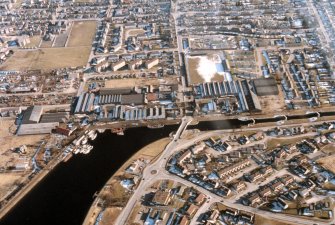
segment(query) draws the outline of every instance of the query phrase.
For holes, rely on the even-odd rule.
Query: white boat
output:
[[[79,147],[75,149],[73,153],[76,154],[78,154],[80,152],[80,148]]]
[[[100,133],[104,133],[105,131],[105,129],[98,129],[96,130]]]
[[[97,136],[97,134],[95,130],[92,130],[87,134],[89,139],[92,140],[94,140]]]
[[[93,133],[95,134],[91,137],[91,140],[95,140],[97,136],[97,133]]]
[[[90,152],[93,148],[94,147],[90,145],[86,145],[84,149],[83,154],[87,154],[90,153]]]
[[[84,145],[88,142],[88,138],[86,137],[82,140],[81,144]]]

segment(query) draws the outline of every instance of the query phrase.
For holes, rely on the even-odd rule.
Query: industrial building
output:
[[[75,113],[87,113],[92,111],[93,110],[93,106],[95,95],[92,93],[85,93],[81,95],[80,95],[77,102],[74,112]]]
[[[41,106],[30,106],[23,112],[23,116],[22,119],[21,124],[31,124],[38,123],[43,112],[43,107]]]
[[[48,134],[52,132],[52,130],[59,126],[59,123],[66,122],[69,117],[69,113],[68,112],[64,112],[48,113],[43,114],[44,110],[43,106],[31,106],[22,112],[23,116],[21,121],[19,121],[19,125],[16,134],[19,135],[23,135],[44,134]]]
[[[59,123],[55,122],[56,123],[47,123],[29,124],[24,124],[20,125],[18,129],[16,134],[20,136],[21,135],[26,135],[45,134],[50,134],[54,128],[55,129],[58,125],[59,127]]]
[[[245,111],[261,111],[261,106],[258,97],[250,90],[250,86],[246,80],[234,80],[236,81],[211,82],[205,83],[201,83],[195,86],[196,98],[199,99],[203,99],[229,97],[235,97],[238,102],[239,110],[244,112]]]

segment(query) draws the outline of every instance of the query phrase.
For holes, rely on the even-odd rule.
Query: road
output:
[[[207,210],[210,205],[216,202],[223,202],[226,206],[262,215],[264,217],[284,222],[290,222],[295,221],[295,224],[300,225],[312,225],[316,223],[316,221],[313,221],[307,218],[290,215],[279,214],[258,209],[236,203],[233,199],[224,199],[217,195],[180,177],[168,173],[165,168],[168,158],[176,152],[183,149],[187,148],[195,143],[212,136],[225,134],[226,133],[236,131],[236,130],[213,131],[201,133],[191,140],[183,140],[179,139],[186,126],[191,122],[191,118],[185,117],[182,122],[173,140],[169,143],[164,151],[158,159],[152,164],[146,167],[143,172],[142,182],[139,185],[130,198],[127,204],[119,215],[115,223],[116,224],[125,224],[135,205],[151,184],[159,180],[169,179],[194,188],[203,193],[209,198],[209,202],[207,202],[202,206],[200,208],[191,222],[191,224],[196,224],[196,221],[199,215]],[[321,222],[317,221],[318,225],[329,225],[330,222]],[[242,131],[255,130],[254,128],[247,128]],[[259,128],[265,130],[275,126]],[[302,125],[311,125],[311,123],[301,124]],[[156,174],[151,172],[156,171]]]

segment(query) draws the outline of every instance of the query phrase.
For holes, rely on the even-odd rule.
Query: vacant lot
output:
[[[86,21],[84,22],[74,22],[72,26],[72,28],[67,45],[67,47],[87,46],[91,46],[96,30],[97,25],[96,21]]]
[[[79,47],[75,48],[49,48],[36,50],[24,51],[15,51],[14,55],[8,60],[0,66],[0,69],[5,70],[32,70],[36,69],[47,70],[66,67],[72,67],[85,66],[88,60],[90,52],[90,48],[84,47]]]

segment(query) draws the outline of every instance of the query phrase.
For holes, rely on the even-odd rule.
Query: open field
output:
[[[69,31],[66,31],[66,32],[59,34],[55,39],[55,43],[54,41],[53,47],[65,47],[65,45],[67,41],[69,35]]]
[[[265,218],[259,215],[255,215],[255,220],[254,224],[257,225],[293,225],[293,222],[292,224],[288,223],[281,222]]]
[[[279,95],[261,96],[259,98],[263,113],[269,113],[278,112],[279,115],[285,108],[285,105],[283,93],[281,89],[279,89]]]
[[[126,36],[125,34],[126,39],[130,36],[136,36],[140,34],[144,34],[146,32],[142,29],[131,29],[126,31]]]
[[[295,138],[274,138],[270,139],[267,143],[267,149],[271,150],[279,146],[287,145],[296,143],[304,139],[306,137],[297,137]]]
[[[143,85],[159,85],[159,83],[160,83],[158,79],[137,78],[127,78],[123,79],[119,79],[107,80],[105,82],[105,88],[128,88]],[[167,78],[166,81],[166,83],[171,84],[176,84],[177,82],[178,81],[174,78]]]
[[[14,184],[19,184],[22,179],[22,174],[20,173],[1,173],[0,176],[0,200],[4,198],[11,188],[12,188]]]
[[[67,45],[67,47],[89,46],[93,45],[92,44],[93,38],[94,38],[97,25],[97,21],[85,21],[83,22],[74,22],[72,25],[72,29],[70,33],[69,38]]]
[[[39,45],[41,41],[41,37],[37,35],[30,37],[30,43],[25,46],[26,47],[39,47]]]
[[[335,151],[335,143],[331,143],[327,145],[320,149],[322,150],[322,151],[328,154],[330,153],[334,153]]]
[[[22,145],[35,145],[43,139],[46,135],[41,135],[17,136],[12,133],[16,130],[16,126],[14,124],[14,120],[4,120],[0,118],[0,127],[1,125],[0,134],[0,167],[5,167],[10,163],[14,163],[19,157],[19,155],[15,153],[12,153],[9,149],[21,146]],[[12,188],[14,184],[19,183],[24,178],[25,172],[19,172],[15,173],[0,173],[0,199],[2,199],[8,192]],[[33,148],[28,147],[28,153],[25,157],[29,157],[32,153]]]
[[[204,82],[204,80],[200,75],[197,70],[197,67],[199,63],[200,59],[198,58],[191,58],[187,59],[188,63],[189,79],[189,84],[195,84]]]
[[[125,163],[123,165],[114,175],[115,176],[122,175],[124,170],[134,161],[137,159],[142,158],[147,158],[151,160],[156,157],[164,150],[166,146],[171,140],[168,138],[165,138],[158,140],[144,147],[137,152]]]
[[[69,67],[77,67],[86,65],[90,52],[90,48],[84,47],[78,47],[74,48],[50,48],[34,50],[24,51],[15,51],[13,56],[3,64],[0,67],[0,69],[5,70],[36,70],[34,69],[49,70],[58,68]]]
[[[186,59],[187,63],[187,68],[189,80],[189,84],[196,84],[201,83],[206,81],[204,79],[199,72],[199,66],[201,59],[200,57],[190,57]],[[221,75],[217,73],[216,72],[210,80],[213,81],[223,81],[224,79],[225,78]],[[214,69],[212,65],[210,69],[209,67],[208,70],[212,71]],[[206,65],[201,66],[203,67]],[[207,72],[210,73],[212,72]],[[206,68],[202,68],[204,69]]]
[[[0,154],[9,149],[13,147],[18,147],[23,144],[27,145],[31,145],[35,144],[41,140],[43,138],[47,136],[45,135],[38,135],[18,136],[17,136],[12,133],[16,130],[16,126],[14,124],[14,120],[2,120],[0,123],[1,127],[0,132]]]
[[[325,168],[328,170],[329,170],[334,173],[335,171],[335,155],[333,155],[326,157],[322,158],[317,161],[319,163]]]
[[[117,207],[113,207],[111,208],[107,208],[104,212],[101,223],[99,224],[104,225],[109,225],[114,224],[115,221],[120,212],[121,212],[121,208]],[[109,219],[106,219],[107,218]]]
[[[46,41],[42,40],[40,47],[41,48],[51,48],[53,43],[53,41],[49,40],[51,41]]]

